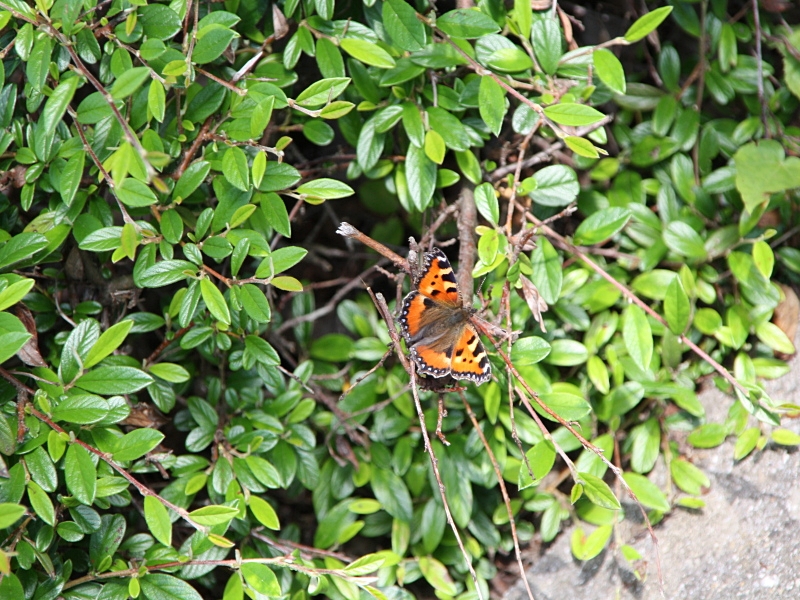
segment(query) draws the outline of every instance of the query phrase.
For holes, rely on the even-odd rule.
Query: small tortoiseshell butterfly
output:
[[[454,271],[444,253],[435,247],[431,252],[425,252],[420,277],[414,282],[416,288],[405,297],[399,319],[401,330],[419,372],[437,378],[449,376],[455,379],[467,379],[479,384],[489,380],[491,376],[491,370],[487,355],[476,330],[470,321],[474,310],[463,306]]]

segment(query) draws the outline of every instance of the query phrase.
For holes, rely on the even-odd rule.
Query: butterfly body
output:
[[[434,249],[424,255],[422,268],[414,290],[405,297],[399,319],[401,330],[419,372],[434,377],[450,376],[456,379],[469,379],[479,384],[488,380],[492,374],[485,350],[471,321],[474,310],[463,306],[455,275],[449,261],[441,250]]]

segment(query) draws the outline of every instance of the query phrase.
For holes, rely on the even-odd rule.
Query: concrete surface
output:
[[[721,446],[711,449],[690,449],[688,458],[705,472],[711,481],[711,488],[703,497],[706,507],[696,512],[676,507],[655,529],[659,544],[664,582],[664,595],[660,591],[653,543],[640,524],[627,517],[621,528],[622,543],[632,544],[643,556],[645,561],[638,568],[647,574],[642,583],[634,577],[628,564],[616,548],[609,547],[594,560],[582,564],[571,556],[569,542],[572,529],[568,529],[538,556],[528,557],[533,565],[526,574],[536,600],[657,600],[663,598],[670,600],[800,600],[800,449],[769,445],[762,451],[755,451],[738,464],[732,459],[735,440],[731,437]],[[800,404],[800,358],[796,355],[791,361],[792,370],[784,377],[765,383],[772,399]],[[714,389],[701,392],[700,399],[706,409],[707,422],[723,422],[733,399]],[[505,600],[521,600],[528,597],[521,580],[504,595]],[[800,433],[798,419],[784,419],[783,426]],[[626,510],[626,515],[636,516],[633,510]],[[800,348],[800,335],[794,343]]]

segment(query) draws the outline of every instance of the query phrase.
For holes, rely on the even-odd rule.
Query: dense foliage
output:
[[[578,521],[571,548],[584,561],[612,546],[639,576],[646,546],[610,540],[632,491],[653,524],[676,506],[700,507],[707,477],[684,457],[685,443],[708,448],[736,435],[736,460],[768,444],[798,444],[779,419],[799,409],[764,395],[758,379],[781,376],[792,347],[790,285],[800,279],[798,240],[800,33],[789,24],[798,9],[772,1],[756,12],[751,2],[675,0],[641,14],[597,15],[588,7],[480,0],[473,9],[420,1],[253,0],[36,0],[0,0],[0,529],[0,595],[4,598],[171,599],[289,597],[486,597],[496,572],[495,554],[518,554],[521,541],[554,539],[566,519]],[[494,381],[444,394],[409,387],[410,375],[391,353],[398,348],[361,278],[400,298],[384,276],[391,263],[333,232],[342,219],[401,251],[410,233],[441,246],[458,236],[461,267],[483,282],[481,316],[515,334],[491,346]],[[736,398],[726,423],[706,423],[694,390],[709,375]],[[662,487],[647,477],[659,463],[671,477]]]

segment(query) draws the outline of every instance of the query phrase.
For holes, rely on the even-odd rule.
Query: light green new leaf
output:
[[[230,311],[220,290],[208,279],[202,279],[200,282],[200,287],[203,300],[212,316],[216,319],[230,326],[231,320]]]
[[[253,514],[259,522],[269,529],[276,531],[280,530],[280,525],[278,517],[274,509],[267,501],[256,495],[250,495],[249,506]]]
[[[341,40],[340,47],[357,60],[365,64],[385,69],[392,68],[397,64],[388,52],[376,44],[362,39],[346,38]]]
[[[239,512],[238,508],[219,505],[208,505],[190,512],[189,515],[193,521],[205,526],[212,526],[230,522]]]
[[[629,42],[635,42],[643,38],[656,29],[673,10],[673,6],[665,6],[656,9],[642,16],[633,23],[624,36],[625,40]]]
[[[28,293],[35,283],[34,280],[25,278],[14,283],[5,288],[0,294],[0,311],[4,310],[20,301]]]
[[[258,563],[244,563],[241,567],[241,571],[245,581],[254,591],[264,596],[275,598],[281,596],[281,588],[276,576],[267,565]]]
[[[618,500],[614,495],[607,483],[597,476],[582,471],[579,475],[584,487],[583,490],[584,495],[593,503],[599,506],[613,510],[620,510],[621,506]]]
[[[348,197],[354,193],[353,189],[348,185],[338,180],[327,178],[320,178],[300,185],[296,190],[297,193],[310,197],[319,198],[326,200]]]
[[[545,115],[554,122],[562,125],[578,127],[593,124],[600,121],[605,117],[602,113],[592,107],[583,104],[562,102],[562,103],[546,107],[544,110]]]
[[[110,327],[102,334],[91,348],[84,362],[84,368],[88,369],[97,364],[109,355],[121,345],[128,334],[134,323],[130,320],[124,320]]]
[[[222,160],[222,172],[227,181],[236,188],[246,192],[249,188],[250,184],[248,163],[246,155],[242,149],[236,146],[231,146],[225,153]]]
[[[599,77],[614,93],[625,94],[626,90],[626,84],[624,70],[620,61],[612,52],[604,48],[597,48],[593,54],[593,60],[596,72]]]

